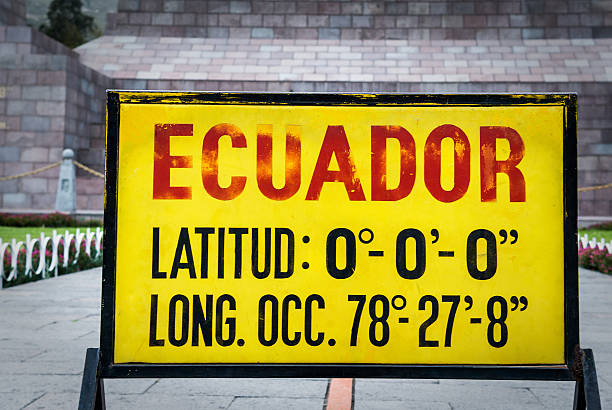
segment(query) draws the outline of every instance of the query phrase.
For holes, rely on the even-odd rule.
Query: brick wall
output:
[[[77,202],[77,210],[104,210],[104,179],[95,177],[81,176],[77,176],[76,180]]]
[[[579,96],[579,187],[611,182],[612,178],[612,62],[611,1],[581,0],[427,1],[284,1],[119,0],[119,11],[110,18],[108,33],[123,34],[105,36],[74,51],[27,27],[0,26],[0,175],[13,175],[59,160],[62,148],[74,148],[77,160],[101,172],[104,164],[104,88],[230,91],[455,93],[528,92],[577,92]],[[0,208],[53,208],[56,188],[57,169],[31,178],[0,183]],[[102,209],[103,181],[79,170],[77,176],[78,208],[83,209]],[[612,189],[579,194],[580,215],[612,215]],[[563,38],[567,40],[536,40],[540,38]],[[0,10],[8,2],[0,0]]]
[[[3,55],[0,59],[0,75],[5,85],[5,97],[3,101],[5,128],[0,135],[0,159],[1,175],[6,176],[30,171],[61,159],[63,140],[63,124],[65,93],[65,57],[34,55],[14,55],[9,58]],[[50,193],[56,189],[58,169],[53,169],[32,177],[0,182],[0,208],[44,208],[49,209],[54,207],[54,198]]]
[[[73,148],[76,160],[99,172],[104,172],[105,126],[105,103],[106,99],[105,90],[113,87],[111,79],[83,65],[76,59],[70,59],[66,87],[66,109],[64,139],[64,148]],[[77,168],[77,209],[96,210],[103,209],[104,180]]]
[[[153,36],[196,37],[226,38],[231,37],[264,38],[343,39],[488,39],[581,38],[612,37],[612,12],[608,2],[591,0],[515,0],[495,1],[491,0],[455,1],[440,0],[428,1],[395,0],[379,1],[327,1],[321,0],[299,1],[277,0],[226,1],[166,0],[119,0],[118,13],[108,14],[106,34]]]
[[[77,54],[30,28],[23,26],[0,26],[0,85],[0,158],[0,175],[7,176],[30,171],[60,160],[63,148],[75,149],[76,159],[99,171],[103,170],[104,154],[104,123],[105,119],[104,92],[112,84],[108,78],[81,64]],[[0,182],[0,208],[53,209],[55,205],[55,194],[57,187],[58,167],[33,176],[8,181]],[[78,172],[80,179],[86,178],[81,189],[86,191],[80,201],[84,209],[103,209],[103,191],[98,183],[89,181],[90,177]],[[92,186],[99,188],[94,194],[90,192]]]
[[[105,76],[83,65],[76,59],[69,59],[66,87],[66,106],[64,147],[72,148],[75,152],[77,160],[102,173],[104,168],[105,124],[106,97],[105,90],[112,87],[112,81]],[[77,175],[85,175],[84,171],[78,170]]]
[[[21,25],[25,24],[26,9],[25,5],[25,1],[21,0],[0,0],[0,25]]]
[[[66,55],[78,58],[78,54],[71,49],[65,46],[61,43],[34,29],[29,29],[29,27],[23,27],[22,30],[25,29],[29,31],[29,34],[23,33],[21,42],[28,41],[31,47],[30,53],[35,54],[53,54]]]
[[[0,56],[22,55],[29,54],[45,54],[64,55],[78,58],[78,54],[74,52],[60,43],[41,33],[26,26],[4,26],[0,25]]]

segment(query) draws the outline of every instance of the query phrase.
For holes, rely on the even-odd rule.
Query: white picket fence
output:
[[[85,242],[84,251],[90,258],[95,258],[101,255],[102,251],[103,230],[97,227],[94,232],[88,227],[84,233],[78,227],[73,235],[68,230],[63,234],[59,234],[54,230],[52,236],[46,236],[42,231],[40,237],[33,238],[28,234],[25,241],[18,241],[13,238],[11,242],[4,242],[0,238],[0,279],[3,278],[8,282],[16,280],[18,273],[18,265],[19,251],[25,248],[25,277],[39,276],[43,278],[49,276],[57,276],[59,267],[68,267],[69,263],[73,265],[77,263],[82,243]],[[6,250],[10,248],[10,268],[5,271],[5,258],[7,254]],[[33,254],[37,247],[39,251],[40,259],[37,266],[33,266],[34,262]],[[69,261],[70,247],[74,239],[75,254],[73,260]],[[50,262],[46,255],[49,244],[51,245],[51,255]],[[60,260],[60,244],[63,240],[62,262]],[[2,280],[0,280],[0,289],[2,286]]]
[[[580,247],[585,248],[583,249],[590,248],[594,249],[596,248],[602,250],[606,250],[610,253],[612,253],[612,241],[606,242],[605,239],[589,238],[588,234],[583,235],[579,237],[579,243]]]

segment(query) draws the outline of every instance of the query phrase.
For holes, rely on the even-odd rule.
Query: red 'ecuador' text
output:
[[[393,125],[373,125],[370,130],[371,140],[371,180],[370,200],[375,201],[397,201],[408,196],[412,190],[416,179],[417,148],[413,136],[404,127]],[[470,142],[463,130],[451,123],[435,127],[427,137],[423,151],[424,181],[426,188],[436,200],[447,203],[456,201],[464,196],[470,183]],[[480,131],[480,196],[482,202],[496,201],[497,195],[497,174],[505,174],[509,180],[509,202],[525,202],[525,178],[518,166],[526,153],[522,137],[512,128],[500,126],[481,126]],[[366,198],[343,125],[329,125],[326,130],[305,197],[306,200],[318,200],[325,183],[342,183],[350,201],[365,201]],[[274,187],[272,180],[272,125],[262,124],[257,126],[256,147],[257,151],[256,178],[259,190],[266,197],[273,200],[285,200],[297,194],[302,181],[301,130],[300,125],[288,125],[285,131],[285,154],[284,187]],[[201,154],[201,174],[203,187],[210,196],[219,200],[233,200],[243,192],[247,179],[246,175],[233,175],[229,186],[219,185],[219,139],[230,138],[232,149],[243,149],[247,147],[247,140],[243,132],[234,124],[222,123],[211,127],[203,138]],[[193,168],[193,159],[191,155],[170,156],[170,136],[193,136],[193,124],[156,124],[154,138],[153,199],[192,199],[192,186],[170,186],[170,172],[172,168]],[[390,188],[387,183],[387,141],[393,139],[400,143],[400,175],[398,185]],[[441,177],[442,141],[448,138],[452,140],[454,149],[453,158],[454,183],[451,189],[442,188]],[[509,154],[506,160],[497,160],[496,155],[497,140],[506,140],[509,145]],[[329,169],[333,158],[337,160],[338,170]]]

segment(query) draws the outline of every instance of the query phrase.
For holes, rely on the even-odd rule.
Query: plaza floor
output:
[[[77,407],[86,348],[99,346],[100,288],[100,268],[51,279],[0,290],[0,409],[73,409]],[[105,380],[106,397],[108,409],[263,409],[322,409],[325,405],[329,379],[126,379],[120,380]],[[361,409],[572,409],[574,382],[427,380],[392,380],[356,379],[354,390],[354,409]],[[612,277],[580,269],[580,311],[581,345],[594,349],[603,409],[612,407]]]

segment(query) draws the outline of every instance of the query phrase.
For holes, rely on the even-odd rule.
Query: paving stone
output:
[[[485,387],[480,383],[469,386],[421,384],[416,386],[409,380],[399,383],[388,383],[383,380],[368,380],[358,379],[355,388],[355,402],[363,400],[372,401],[384,396],[385,400],[412,402],[426,402],[431,400],[441,402],[473,402],[473,395],[484,396],[491,402],[495,402],[507,397],[512,397],[513,403],[525,407],[538,402],[527,389],[507,388],[501,383],[492,391],[485,393],[489,388]],[[466,394],[469,390],[470,394]]]
[[[160,381],[160,379],[106,379],[104,381],[106,394],[117,396],[131,394],[143,394],[149,391],[150,388]]]
[[[424,403],[420,402],[416,402],[412,403],[404,401],[380,400],[360,400],[354,404],[354,410],[453,410],[449,403],[441,402]]]
[[[26,394],[21,392],[17,393],[2,393],[2,402],[1,404],[3,409],[22,409],[29,404],[34,402],[40,398],[45,394],[44,392],[40,393],[36,393]]]
[[[179,397],[175,395],[150,395],[146,394],[138,395],[128,394],[124,395],[108,394],[106,397],[106,404],[108,409],[126,410],[141,409],[179,409],[183,410],[210,409],[227,409],[234,400],[234,396],[212,396],[190,395]]]
[[[31,403],[23,408],[23,410],[28,410],[59,409],[57,410],[66,409],[73,409],[78,407],[78,397],[73,393],[68,393],[46,392]]]
[[[73,397],[80,392],[81,378],[79,374],[70,375],[57,373],[43,374],[39,374],[34,377],[23,377],[23,372],[9,382],[5,383],[0,387],[0,394],[20,393],[27,397],[35,396],[44,393],[54,392],[67,394]],[[6,375],[2,378],[6,380],[11,378]]]
[[[196,390],[200,394],[216,394],[255,397],[266,397],[289,398],[301,397],[310,398],[324,398],[327,387],[327,379],[312,380],[308,379],[195,379],[188,380],[167,379],[163,379],[158,383],[151,387],[149,391],[156,393],[170,394],[174,392],[176,394],[187,394]]]
[[[294,409],[297,410],[319,410],[323,407],[324,399],[285,398],[278,398],[272,397],[266,398],[236,397],[227,408],[230,410],[237,410],[241,409],[246,410]]]

